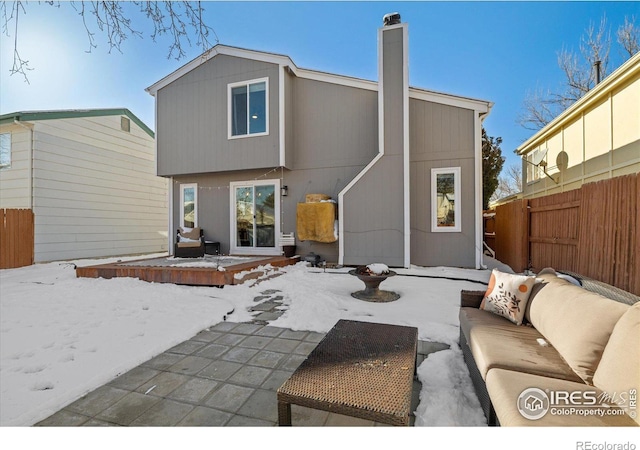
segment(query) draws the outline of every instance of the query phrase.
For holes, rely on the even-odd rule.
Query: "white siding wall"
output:
[[[11,132],[11,167],[0,169],[0,208],[4,208],[8,209],[15,208],[27,209],[31,207],[30,200],[30,154],[29,154],[31,134],[29,130],[17,125],[5,125],[0,128],[0,133]]]
[[[540,170],[538,178],[532,180],[533,172],[537,169],[526,163],[527,181],[524,187],[524,197],[535,197],[557,193],[579,188],[582,184],[638,172],[640,167],[640,78],[635,78],[611,91],[603,94],[601,99],[588,108],[583,108],[575,118],[568,119],[555,129],[546,133],[536,145],[529,148],[529,158],[533,157],[534,152],[548,150],[545,158],[548,173],[556,178],[557,183],[548,178]],[[557,165],[557,157],[562,152],[566,153],[568,160],[567,170],[560,172]]]
[[[37,121],[34,136],[34,202],[35,224],[35,262],[88,257],[99,257],[154,252],[167,250],[166,220],[167,216],[167,181],[155,175],[154,140],[131,120],[131,133],[120,130],[120,115],[110,116]]]

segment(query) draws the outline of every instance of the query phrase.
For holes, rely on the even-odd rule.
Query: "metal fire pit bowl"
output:
[[[349,274],[358,277],[365,285],[365,289],[363,290],[351,293],[351,296],[358,299],[371,302],[391,302],[399,299],[400,295],[394,292],[381,290],[379,288],[380,283],[392,276],[396,276],[396,272],[390,270],[387,274],[373,275],[365,272],[366,266],[363,266],[349,271]]]

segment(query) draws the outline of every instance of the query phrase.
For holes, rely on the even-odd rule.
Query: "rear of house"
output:
[[[34,262],[167,251],[166,215],[167,211],[167,181],[156,176],[154,133],[127,109],[109,109],[105,110],[81,110],[20,112],[0,115],[0,138],[2,142],[2,166],[0,170],[0,208],[31,210],[34,217],[33,258]],[[3,252],[10,248],[4,244]]]
[[[202,227],[207,240],[220,242],[223,254],[281,254],[280,234],[295,233],[298,255],[313,252],[330,262],[352,265],[382,262],[395,267],[407,267],[411,264],[479,267],[481,255],[480,197],[481,193],[481,122],[491,109],[489,102],[412,88],[408,82],[408,25],[396,22],[378,29],[380,80],[376,82],[299,68],[286,56],[219,45],[146,89],[156,100],[158,175],[169,178],[170,204],[170,245],[177,227]],[[446,218],[437,219],[444,196],[452,209]],[[326,199],[311,204],[308,199]]]

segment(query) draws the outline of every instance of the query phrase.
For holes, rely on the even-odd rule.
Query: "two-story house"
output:
[[[170,237],[178,227],[203,227],[206,239],[220,242],[223,254],[281,254],[280,234],[294,232],[300,228],[300,209],[309,194],[325,194],[335,202],[335,239],[297,239],[298,254],[316,253],[328,261],[348,265],[380,262],[395,267],[446,265],[477,268],[482,264],[481,141],[482,122],[491,110],[491,102],[410,87],[408,72],[408,24],[399,22],[399,15],[392,15],[378,31],[379,79],[375,82],[300,68],[287,56],[218,45],[146,89],[155,98],[156,118],[157,174],[170,179]],[[446,198],[451,209],[444,218],[438,201]]]

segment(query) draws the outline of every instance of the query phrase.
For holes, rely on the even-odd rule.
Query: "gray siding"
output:
[[[199,221],[207,239],[221,242],[222,253],[230,251],[229,183],[275,178],[288,187],[289,196],[281,198],[281,232],[296,232],[296,210],[307,194],[320,193],[336,198],[378,154],[378,92],[297,77],[272,64],[219,55],[158,91],[158,173],[174,177],[174,223],[178,224],[180,183],[198,183]],[[403,70],[403,29],[399,27],[383,31],[384,135],[384,155],[343,195],[344,263],[348,265],[382,262],[394,267],[405,266],[405,208],[410,207],[411,263],[424,266],[442,265],[475,267],[475,111],[405,97]],[[227,139],[227,84],[269,76],[270,123],[268,136],[233,140]],[[431,233],[431,168],[461,167],[462,233]],[[410,177],[410,205],[405,205],[404,140],[403,101],[409,101]],[[332,263],[338,260],[339,245],[297,241],[297,254],[305,255],[313,251]],[[278,76],[284,76],[284,143],[286,154],[285,166],[278,169],[280,144]]]
[[[364,167],[378,153],[378,141],[377,92],[305,79],[293,79],[291,94],[293,101],[293,112],[291,122],[287,122],[287,129],[294,130],[291,148],[287,146],[287,166],[296,169],[307,169],[328,167],[357,166]]]
[[[207,240],[217,241],[221,243],[221,252],[228,254],[230,250],[230,196],[229,183],[241,181],[279,179],[282,185],[287,185],[289,189],[288,197],[278,197],[281,202],[281,228],[284,233],[296,232],[296,214],[297,204],[305,201],[306,193],[324,193],[337,200],[338,193],[361,171],[362,166],[352,166],[348,167],[329,167],[317,169],[291,170],[284,169],[266,174],[265,170],[256,170],[181,176],[174,179],[173,201],[174,207],[173,223],[179,224],[180,183],[198,183],[198,208],[199,226],[203,228]],[[297,253],[304,256],[312,251],[330,262],[338,262],[338,243],[322,243],[310,241],[301,242],[297,240]],[[173,229],[172,236],[176,233]]]
[[[337,201],[339,192],[374,158],[378,151],[378,141],[377,92],[331,84],[312,80],[295,78],[289,80],[291,89],[287,91],[286,102],[292,106],[292,114],[287,116],[287,137],[293,131],[287,143],[287,166],[293,170],[285,170],[282,184],[289,186],[289,196],[282,199],[283,218],[282,231],[287,233],[296,231],[296,203],[303,203],[307,194],[320,193],[328,195]],[[314,252],[330,262],[338,262],[338,243],[321,243],[310,241],[303,242],[297,241],[297,252],[302,255]]]
[[[379,262],[396,267],[404,267],[404,180],[403,157],[404,136],[403,105],[404,92],[403,61],[403,28],[383,31],[383,65],[384,149],[385,154],[344,196],[344,264],[357,265]]]
[[[268,173],[278,162],[263,169],[224,171],[215,167],[210,169],[208,175],[195,173],[174,177],[174,224],[179,223],[179,183],[198,183],[199,221],[207,239],[221,242],[221,252],[228,253],[230,249],[229,206],[230,197],[228,187],[231,182],[259,179],[280,178],[282,185],[288,185],[289,193],[288,197],[281,197],[282,219],[282,233],[296,232],[296,204],[305,202],[306,194],[319,193],[328,195],[337,200],[338,194],[378,153],[377,128],[377,92],[337,85],[285,75],[285,119],[286,168],[279,171]],[[305,255],[312,251],[331,262],[338,262],[338,243],[297,242],[297,253]],[[166,135],[166,131],[161,134],[160,142]],[[270,86],[275,85],[277,81],[270,81]],[[226,127],[223,131],[226,139]]]
[[[157,112],[158,174],[163,176],[279,166],[279,116],[278,111],[279,69],[278,65],[223,55],[218,55],[157,92]],[[229,83],[251,80],[265,77],[269,77],[269,135],[228,140],[228,114],[227,87]]]
[[[411,264],[426,266],[441,265],[455,267],[475,267],[475,174],[474,151],[474,112],[470,110],[416,100],[410,100],[410,175],[411,197]],[[461,209],[462,231],[451,233],[441,232],[435,233],[431,232],[431,168],[461,167]]]

